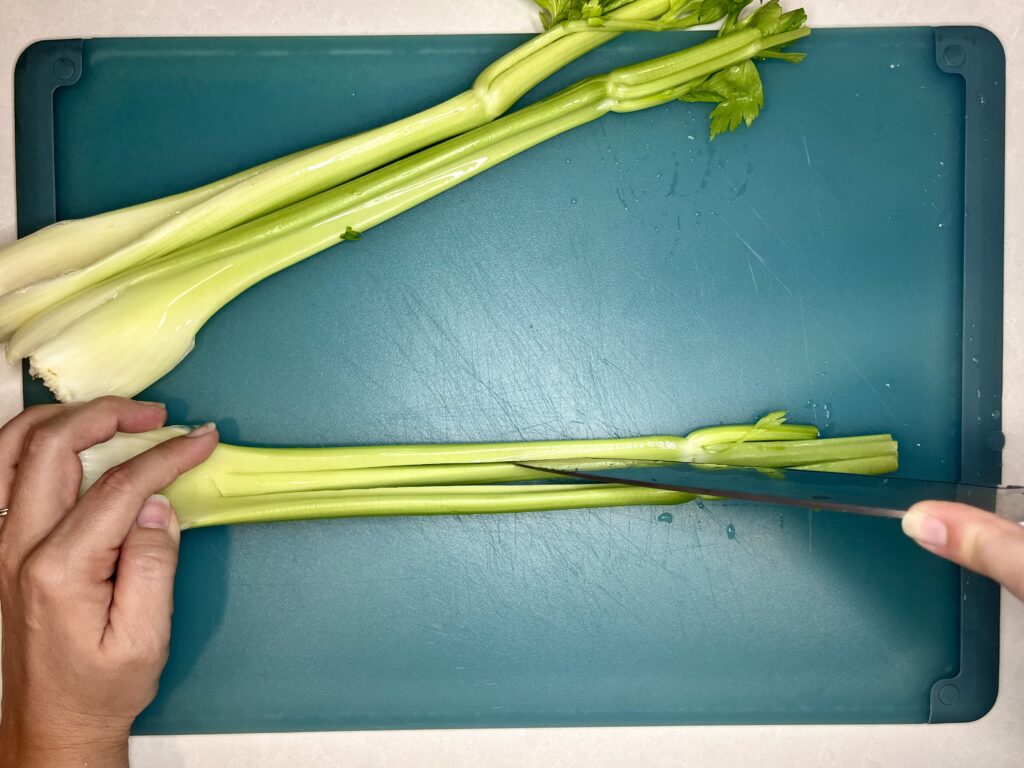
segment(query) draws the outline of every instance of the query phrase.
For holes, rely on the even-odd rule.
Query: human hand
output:
[[[177,520],[165,498],[153,494],[208,457],[218,441],[212,424],[161,444],[111,470],[78,499],[82,471],[78,453],[121,432],[141,432],[162,426],[167,416],[163,406],[110,397],[83,404],[29,408],[0,429],[0,507],[9,507],[8,515],[0,519],[0,605],[3,619],[2,706],[0,713],[0,766],[7,768],[57,767],[88,764],[92,768],[127,765],[127,738],[132,721],[155,696],[159,677],[167,658],[179,535]]]
[[[1024,526],[998,517],[990,513],[964,504],[940,501],[925,501],[914,505],[902,519],[903,530],[925,549],[993,579],[1001,584],[1019,599],[1024,600]]]

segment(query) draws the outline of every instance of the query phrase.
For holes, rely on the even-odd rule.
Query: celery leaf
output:
[[[533,0],[540,8],[540,18],[544,28],[548,29],[557,24],[582,20],[591,20],[597,22],[610,12],[633,1],[634,0]]]
[[[756,68],[750,60],[722,69],[679,99],[690,102],[708,102],[718,104],[711,112],[710,138],[714,139],[718,134],[735,130],[742,122],[749,126],[754,121],[763,105],[764,99],[762,84]]]

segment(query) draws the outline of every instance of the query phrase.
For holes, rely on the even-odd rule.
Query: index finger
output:
[[[80,405],[64,409],[52,418],[34,426],[25,437],[8,505],[11,511],[4,526],[5,541],[13,551],[24,555],[53,530],[77,499],[82,473],[78,452],[109,439],[118,431],[139,432],[162,426],[166,418],[166,410],[159,404],[142,403],[122,398],[105,397]]]
[[[52,538],[53,544],[68,553],[72,567],[95,564],[97,578],[107,579],[111,553],[115,554],[124,542],[146,500],[172,483],[181,475],[205,461],[217,445],[217,431],[210,423],[183,435],[163,442],[106,472],[85,494],[59,525]]]

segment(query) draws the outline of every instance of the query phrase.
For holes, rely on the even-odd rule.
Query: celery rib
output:
[[[691,500],[693,496],[630,486],[552,482],[552,473],[519,466],[524,461],[556,472],[560,469],[594,470],[681,459],[722,466],[721,456],[728,456],[732,466],[789,467],[875,475],[897,469],[897,445],[888,434],[811,440],[759,439],[766,434],[777,435],[784,415],[771,413],[771,429],[760,429],[757,424],[731,425],[697,430],[684,437],[667,436],[479,444],[366,446],[315,448],[263,448],[219,444],[209,459],[162,490],[174,505],[184,527],[233,523],[365,515],[495,513],[663,503],[676,504]],[[184,427],[170,427],[139,434],[121,434],[80,454],[83,470],[82,491],[86,492],[105,471],[162,442],[186,434]],[[706,454],[706,446],[718,444],[744,450],[753,445],[770,453],[769,460],[759,452]],[[797,425],[796,434],[815,429]]]
[[[534,86],[570,62],[616,37],[620,32],[590,26],[548,30],[497,60],[482,72],[471,88],[427,110],[386,125],[290,155],[180,195],[109,214],[102,225],[131,220],[136,226],[126,227],[101,242],[96,238],[76,256],[60,256],[79,249],[78,237],[93,234],[97,223],[85,218],[58,230],[27,237],[12,251],[0,250],[0,272],[7,271],[7,263],[19,263],[0,284],[0,293],[9,294],[0,301],[0,341],[9,338],[21,324],[53,304],[135,265],[145,263],[350,180],[401,157],[484,124],[503,113]],[[634,0],[609,13],[609,18],[626,21],[657,20],[669,9],[669,0]],[[36,247],[54,256],[48,259],[23,258],[34,254]],[[677,28],[679,24],[661,23],[656,28]]]
[[[218,309],[253,284],[342,240],[348,230],[363,232],[420,203],[549,138],[596,119],[610,111],[630,111],[667,102],[707,78],[714,68],[748,60],[756,53],[806,33],[805,28],[775,36],[751,27],[654,60],[588,79],[521,110],[373,172],[155,262],[123,271],[21,324],[7,347],[8,359],[30,358],[31,369],[63,400],[85,400],[105,394],[134,395],[173,368],[192,349],[195,333]],[[0,298],[0,317],[10,308],[7,297]],[[753,16],[778,7],[767,4]],[[128,311],[132,321],[121,320]]]
[[[625,485],[601,484],[589,485],[460,486],[424,488],[397,488],[349,491],[316,491],[276,494],[222,500],[194,514],[179,514],[181,529],[230,524],[274,522],[348,517],[515,513],[655,504],[679,504],[694,499],[692,495],[674,491]]]

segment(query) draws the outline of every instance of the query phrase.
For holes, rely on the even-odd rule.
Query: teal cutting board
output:
[[[805,64],[763,63],[766,107],[754,127],[708,142],[707,106],[675,104],[637,114],[613,115],[553,140],[249,291],[207,323],[186,361],[142,396],[168,402],[172,423],[216,420],[227,442],[306,445],[555,439],[687,432],[695,427],[748,420],[780,407],[829,436],[890,431],[900,440],[903,474],[928,478],[999,477],[999,271],[963,222],[983,194],[970,179],[971,113],[990,121],[1002,94],[999,44],[980,30],[951,31],[961,52],[938,67],[935,29],[819,30],[805,43]],[[158,697],[136,724],[139,733],[528,725],[811,722],[915,722],[979,717],[995,699],[997,610],[992,587],[914,547],[893,521],[710,501],[671,509],[632,508],[528,515],[323,521],[200,530],[183,535],[171,654]],[[87,40],[37,44],[19,63],[18,142],[21,231],[185,189],[286,152],[380,124],[452,96],[521,36]],[[530,98],[617,64],[657,55],[693,40],[668,34],[624,36],[543,84]],[[974,86],[952,70],[978,65],[994,84]],[[964,278],[978,259],[984,276]]]

